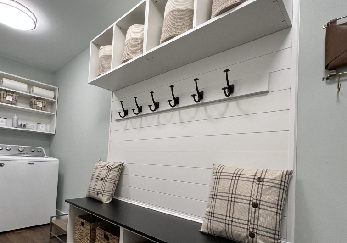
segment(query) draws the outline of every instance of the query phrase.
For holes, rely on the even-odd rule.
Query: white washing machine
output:
[[[52,215],[56,215],[56,206],[57,188],[59,163],[58,159],[47,157],[44,148],[10,145],[0,145],[0,232],[9,231],[39,225],[48,224]]]

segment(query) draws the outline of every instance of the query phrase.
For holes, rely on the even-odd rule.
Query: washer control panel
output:
[[[0,156],[17,156],[36,157],[46,157],[45,151],[43,148],[39,147],[20,146],[16,145],[4,145],[0,144]]]

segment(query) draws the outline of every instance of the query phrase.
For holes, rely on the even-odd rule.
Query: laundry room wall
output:
[[[337,80],[333,78],[327,82],[322,82],[322,77],[328,74],[325,68],[325,31],[322,27],[333,19],[346,16],[347,4],[346,0],[317,1],[313,0],[302,0],[301,5],[300,56],[299,63],[298,112],[297,190],[296,203],[296,243],[312,242],[316,243],[337,242],[346,242],[344,233],[347,227],[347,213],[343,208],[343,204],[347,199],[347,181],[346,177],[347,165],[347,131],[346,127],[347,121],[347,76],[341,77],[341,92],[337,94]],[[347,19],[337,22],[344,23]],[[347,71],[346,68],[337,71]]]
[[[37,68],[18,62],[9,59],[4,57],[0,57],[0,71],[19,76],[51,85],[54,85],[55,75],[53,73]],[[19,145],[28,146],[43,147],[48,155],[50,154],[51,137],[47,135],[38,134],[32,133],[28,133],[19,131],[5,130],[0,130],[0,144],[4,144]],[[20,117],[18,117],[20,123]]]
[[[87,83],[89,66],[89,48],[56,73],[55,85],[59,87],[59,98],[57,122],[56,134],[52,140],[51,149],[51,155],[60,160],[58,193],[57,204],[57,210],[64,212],[68,212],[68,205],[64,202],[65,199],[83,197],[86,195],[94,165],[100,157],[105,161],[107,157],[107,146],[109,131],[111,92],[98,88]]]

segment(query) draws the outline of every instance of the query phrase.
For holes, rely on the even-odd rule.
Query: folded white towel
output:
[[[44,89],[34,86],[32,86],[30,92],[31,90],[31,94],[52,99],[54,99],[55,94],[54,91],[52,91]]]
[[[126,36],[126,40],[124,41],[127,41],[132,38],[144,38],[144,25],[139,24],[135,24],[131,26],[130,26],[128,30]]]
[[[108,55],[112,55],[112,45],[109,45],[105,46],[101,46],[99,52],[99,59],[101,56]]]
[[[17,81],[11,80],[5,78],[1,78],[3,79],[0,79],[0,83],[1,87],[2,87],[15,90],[24,92],[28,92],[28,85]]]
[[[166,5],[165,7],[164,18],[170,11],[175,10],[182,9],[180,10],[190,9],[194,9],[194,0],[169,0]]]

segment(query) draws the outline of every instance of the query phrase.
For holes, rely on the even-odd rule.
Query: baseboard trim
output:
[[[56,210],[56,214],[58,215],[67,214],[57,209]]]

